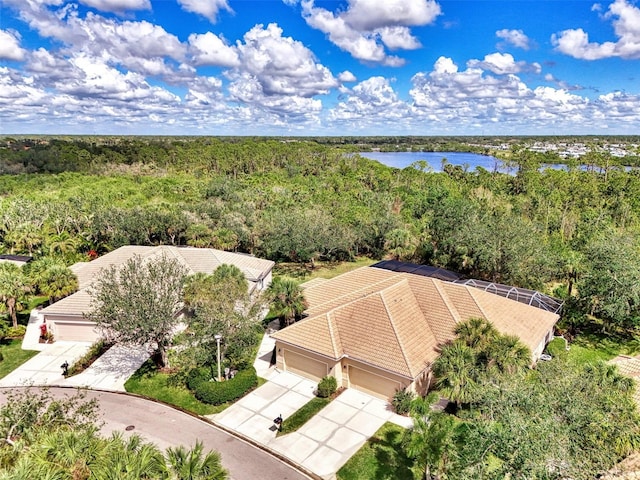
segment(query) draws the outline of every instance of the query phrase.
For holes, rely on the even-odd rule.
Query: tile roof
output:
[[[635,392],[633,397],[637,405],[640,407],[640,356],[632,357],[625,355],[620,355],[609,361],[609,363],[616,365],[620,374],[627,376],[636,380]]]
[[[484,318],[491,321],[500,332],[516,335],[531,349],[535,349],[558,319],[558,315],[471,287],[404,272],[397,272],[371,267],[363,267],[323,282],[307,284],[303,290],[308,303],[307,318],[272,335],[276,339],[336,359],[347,356],[414,379],[438,357],[438,346],[454,338],[455,324],[473,318]]]
[[[237,266],[243,273],[248,281],[252,284],[267,276],[274,266],[274,262],[242,254],[204,248],[168,246],[130,246],[121,247],[90,262],[82,262],[74,264],[70,268],[78,277],[79,291],[43,309],[42,314],[57,314],[80,315],[89,310],[90,302],[90,296],[86,290],[103,269],[122,264],[137,254],[145,260],[150,260],[165,255],[176,259],[185,266],[189,274],[201,272],[206,273],[211,273],[222,264],[229,264]]]

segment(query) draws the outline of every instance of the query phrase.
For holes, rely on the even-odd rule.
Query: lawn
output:
[[[21,350],[22,339],[15,339],[11,340],[4,340],[0,341],[0,352],[5,360],[0,361],[0,378],[2,378],[38,353],[38,351],[26,350]]]
[[[413,461],[403,454],[402,439],[405,429],[392,423],[386,422],[367,442],[337,473],[338,480],[368,480],[372,479],[381,480],[410,480],[414,478],[410,469]]]
[[[170,374],[159,372],[151,360],[150,360],[144,363],[125,384],[125,388],[127,392],[134,393],[170,404],[200,415],[207,415],[217,413],[225,409],[229,405],[214,406],[200,402],[194,396],[185,386],[177,385],[173,382]]]
[[[325,398],[315,397],[304,405],[288,418],[282,422],[281,428],[277,435],[282,435],[296,431],[321,410],[330,403],[331,399]]]
[[[324,278],[329,279],[358,268],[371,265],[378,262],[378,260],[373,260],[367,257],[358,257],[354,262],[316,262],[313,269],[304,264],[285,262],[276,264],[273,272],[277,275],[287,276],[299,279],[301,281],[308,281],[317,278]]]

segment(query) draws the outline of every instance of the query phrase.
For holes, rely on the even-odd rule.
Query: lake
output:
[[[491,172],[496,171],[507,172],[500,160],[492,156],[487,156],[473,153],[461,152],[362,152],[359,154],[363,157],[375,160],[387,166],[402,169],[418,161],[422,160],[426,161],[434,172],[442,172],[442,159],[445,158],[449,164],[456,165],[463,167],[467,166],[469,171],[474,171],[479,166]]]

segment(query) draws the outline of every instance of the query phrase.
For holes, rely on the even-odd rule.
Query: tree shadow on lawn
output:
[[[377,479],[387,478],[400,479],[414,479],[413,474],[410,468],[413,462],[406,455],[402,447],[403,439],[403,431],[387,430],[382,437],[382,439],[376,438],[372,444],[378,464],[375,477]]]
[[[405,455],[403,447],[404,429],[392,424],[385,424],[347,463],[338,473],[338,478],[344,480],[367,480],[371,479],[382,480],[410,480],[414,478],[410,469],[413,464],[412,460]]]

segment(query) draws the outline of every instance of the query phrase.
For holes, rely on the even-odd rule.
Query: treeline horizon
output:
[[[374,259],[393,258],[447,268],[470,277],[539,290],[568,300],[572,314],[567,321],[574,330],[589,325],[634,336],[640,326],[640,170],[627,171],[608,155],[596,151],[587,159],[596,169],[539,170],[541,157],[518,144],[509,151],[509,162],[517,167],[512,175],[481,169],[471,172],[452,166],[439,174],[414,168],[394,169],[356,155],[361,145],[329,145],[312,141],[241,138],[233,142],[207,136],[184,141],[173,137],[161,142],[119,137],[113,145],[79,140],[51,140],[20,148],[0,142],[0,252],[59,257],[69,265],[127,244],[202,246],[249,253],[280,262],[295,262],[312,266],[315,261],[343,261],[366,255]]]

